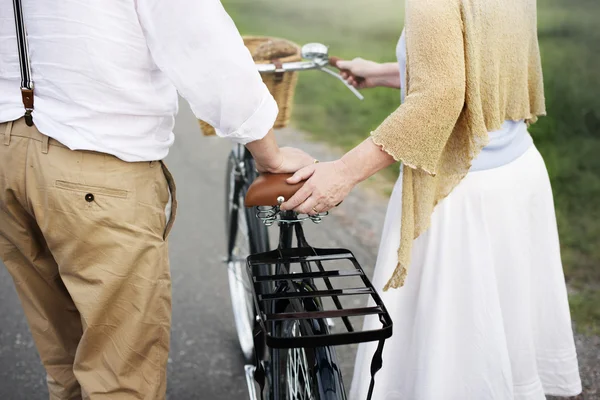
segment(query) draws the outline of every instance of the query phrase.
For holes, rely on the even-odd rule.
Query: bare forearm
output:
[[[400,89],[401,85],[400,73],[399,68],[399,64],[394,62],[395,63],[386,63],[380,64],[380,71],[377,78],[373,78],[376,82],[377,86],[393,88]]]
[[[246,144],[246,148],[250,151],[257,164],[263,167],[267,170],[275,170],[279,168],[283,162],[283,156],[277,143],[272,129],[270,130],[266,136],[262,139],[255,141]]]
[[[393,157],[384,151],[381,147],[377,145],[369,138],[350,151],[341,158],[341,160],[351,172],[356,184],[363,181],[381,170],[396,162]]]

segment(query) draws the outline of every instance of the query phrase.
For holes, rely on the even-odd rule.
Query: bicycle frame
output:
[[[251,400],[258,399],[252,378],[260,385],[262,394],[268,376],[273,377],[269,360],[279,360],[278,353],[281,349],[310,349],[314,359],[329,360],[327,366],[315,365],[320,377],[325,376],[340,389],[335,391],[345,399],[341,372],[332,346],[373,341],[380,341],[371,364],[371,384],[368,396],[370,400],[372,395],[375,374],[382,366],[383,343],[392,335],[392,322],[379,296],[352,253],[345,249],[320,249],[311,247],[306,240],[301,223],[309,219],[318,224],[324,215],[310,216],[301,219],[294,211],[281,212],[277,206],[276,211],[259,211],[256,217],[268,227],[279,218],[279,244],[277,250],[257,254],[251,247],[247,265],[256,313],[256,323],[254,331],[255,366],[246,365],[246,377]],[[317,42],[303,46],[302,55],[307,61],[279,64],[257,64],[257,70],[263,74],[313,70],[319,70],[338,79],[362,101],[363,96],[339,74],[327,68],[328,64],[336,66],[335,58],[329,58],[327,47]],[[250,184],[247,161],[252,158],[243,145],[234,150],[235,174],[229,231],[228,254],[232,254],[235,243],[234,235],[239,229],[237,216],[242,212],[239,200]],[[377,315],[382,325],[381,329],[356,332],[349,317]],[[374,301],[375,306],[344,309],[340,296],[367,295]],[[351,277],[359,277],[363,286],[350,288],[335,288],[332,278],[342,280]],[[327,270],[323,264],[334,260],[346,260],[354,268],[350,271]],[[274,333],[286,326],[290,320],[304,332],[299,336],[282,334],[280,338]],[[330,334],[328,321],[340,317],[347,332]],[[327,310],[323,307],[322,298],[330,298],[336,310]],[[281,393],[279,379],[275,378],[269,382],[274,388],[275,395]],[[301,273],[293,274],[291,264],[299,264]],[[315,282],[324,285],[325,289],[320,289]],[[319,393],[321,399],[327,398],[325,393]],[[292,246],[296,236],[297,247]]]
[[[254,324],[253,334],[255,365],[245,366],[248,388],[252,400],[257,400],[258,396],[254,389],[254,382],[258,382],[263,392],[267,380],[274,396],[280,395],[286,390],[285,383],[278,378],[281,365],[278,360],[289,356],[291,349],[303,349],[302,354],[308,355],[315,371],[329,383],[329,387],[315,386],[321,398],[328,398],[325,393],[337,393],[341,399],[345,398],[342,375],[336,360],[334,346],[372,341],[379,341],[378,350],[372,360],[372,378],[382,364],[383,341],[391,336],[392,323],[379,296],[351,252],[345,249],[322,249],[310,247],[306,239],[302,226],[305,221],[320,222],[322,217],[304,217],[290,211],[282,211],[277,207],[260,211],[256,215],[241,204],[256,173],[252,166],[252,158],[245,146],[235,145],[231,155],[231,169],[229,185],[228,262],[241,262],[232,252],[237,232],[245,227],[238,225],[239,212],[245,213],[247,226],[251,232],[257,232],[257,226],[278,222],[279,232],[279,243],[276,250],[268,251],[268,239],[262,242],[260,254],[250,239],[250,254],[246,261],[251,297],[254,302],[256,320]],[[356,331],[349,318],[364,315],[377,315],[383,328],[370,331]],[[370,297],[375,306],[344,308],[340,297],[365,295]],[[346,332],[330,333],[329,321],[339,317]],[[335,260],[352,267],[348,270],[330,270],[326,264]],[[284,334],[283,327],[296,324],[301,334],[297,335]],[[327,309],[321,301],[326,297],[335,305],[335,309]],[[336,288],[336,284],[344,280],[353,287],[343,286]],[[359,278],[360,284],[345,279],[352,277]],[[288,353],[281,353],[285,348]]]

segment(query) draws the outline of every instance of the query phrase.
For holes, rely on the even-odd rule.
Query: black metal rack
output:
[[[252,289],[258,314],[258,320],[266,345],[272,348],[285,348],[331,346],[385,340],[391,336],[393,324],[380,297],[351,251],[346,249],[333,249],[313,248],[307,244],[300,224],[296,224],[296,232],[299,247],[283,248],[264,253],[252,255],[247,259],[247,265],[253,285]],[[341,318],[346,332],[309,335],[298,337],[281,337],[276,335],[273,322],[285,320],[297,320],[301,323],[311,320],[323,321],[329,318]],[[358,316],[377,315],[381,324],[380,330],[357,331],[349,318]],[[368,296],[368,306],[345,309],[339,298],[353,295]],[[321,298],[330,298],[336,306],[334,310],[323,310],[320,306],[312,310],[306,306],[308,300],[321,305]],[[283,300],[295,302],[294,312],[278,310],[274,302]],[[271,275],[262,275],[257,272],[266,265],[274,266],[270,270],[279,271]],[[334,261],[338,264],[343,260],[348,268],[334,270],[327,265]],[[354,278],[352,287],[346,287],[348,278],[358,277],[361,284],[357,286]],[[300,264],[302,272],[292,273],[294,264]],[[305,288],[307,280],[315,284],[307,290],[298,289]]]
[[[328,249],[311,247],[306,240],[298,215],[292,211],[281,212],[277,206],[262,220],[271,224],[278,218],[280,227],[279,248],[273,251],[251,255],[246,259],[257,316],[257,327],[255,331],[255,347],[259,355],[266,346],[277,349],[325,347],[379,341],[371,362],[371,380],[367,400],[371,400],[375,383],[375,375],[381,368],[384,343],[392,334],[393,323],[379,295],[351,251],[346,249]],[[381,324],[381,329],[357,331],[349,318],[362,316],[377,316]],[[296,321],[303,327],[301,336],[277,336],[277,326],[286,320]],[[345,308],[340,299],[347,296],[366,296],[367,306]],[[331,318],[342,319],[345,331],[338,333],[331,332],[326,321]],[[255,379],[264,390],[265,370],[258,356]],[[331,299],[335,309],[324,308],[323,299]],[[311,216],[312,222],[321,222],[321,216]],[[292,246],[294,231],[298,247]],[[258,210],[259,219],[264,211]],[[344,264],[340,269],[337,264]]]

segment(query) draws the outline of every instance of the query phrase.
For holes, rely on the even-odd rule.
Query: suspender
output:
[[[34,108],[34,87],[31,75],[31,68],[30,64],[27,37],[23,16],[21,0],[13,0],[13,4],[15,19],[16,32],[21,74],[21,89],[22,99],[25,110],[25,120],[28,126],[33,126],[32,112]]]

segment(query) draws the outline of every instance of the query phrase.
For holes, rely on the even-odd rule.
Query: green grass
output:
[[[600,71],[600,32],[597,28],[600,4],[597,0],[538,0],[539,20],[539,35],[544,69],[548,115],[530,129],[546,161],[553,183],[566,277],[574,293],[571,300],[572,313],[580,329],[600,333]],[[347,58],[358,56],[377,61],[394,61],[395,48],[403,23],[403,2],[395,0],[377,0],[369,2],[362,0],[282,0],[222,0],[242,33],[283,37],[301,43],[316,41],[328,44],[332,54]],[[302,74],[297,91],[294,118],[295,126],[310,133],[315,140],[323,140],[347,150],[361,141],[399,104],[399,92],[388,89],[377,89],[365,92],[365,102],[360,102],[338,82],[317,72]],[[388,177],[393,178],[395,167],[387,171]]]
[[[548,115],[531,128],[536,142],[545,159],[551,176],[555,197],[565,271],[569,282],[576,292],[571,297],[571,307],[574,318],[581,330],[600,334],[600,127],[600,75],[598,67],[600,63],[600,32],[597,27],[600,4],[594,0],[578,0],[569,2],[554,0],[540,0],[539,5],[539,35],[544,67]]]
[[[600,307],[597,305],[600,304],[600,291],[591,289],[584,289],[575,293],[570,296],[570,302],[573,318],[578,324],[578,330],[583,333],[593,335],[600,335]]]

